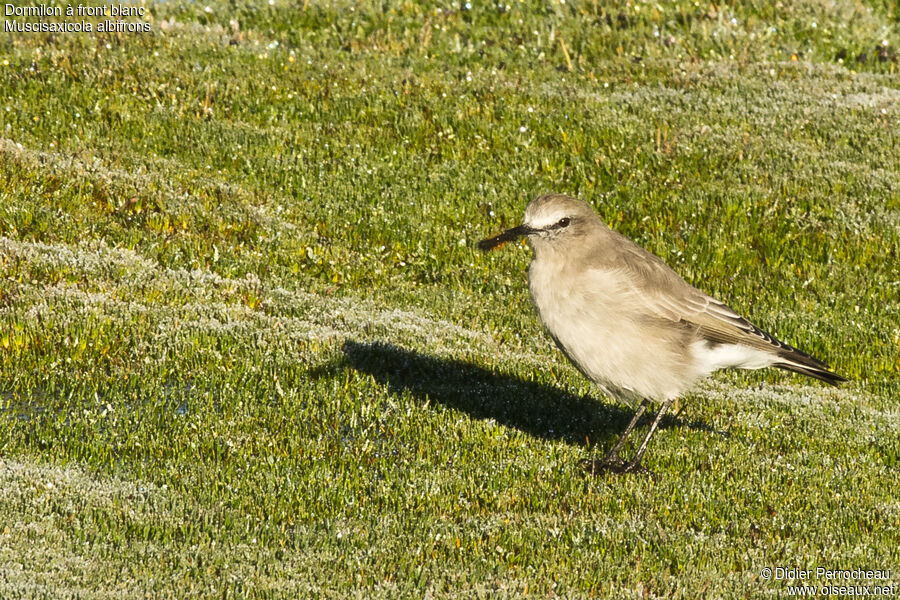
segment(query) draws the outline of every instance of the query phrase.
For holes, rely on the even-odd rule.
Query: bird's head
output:
[[[561,194],[548,194],[537,197],[527,206],[522,224],[507,230],[495,237],[483,240],[478,245],[481,250],[487,251],[525,235],[536,252],[545,247],[559,247],[578,241],[599,218],[590,206],[581,200]]]

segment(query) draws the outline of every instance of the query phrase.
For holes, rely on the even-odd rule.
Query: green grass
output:
[[[606,2],[412,3],[273,3],[149,3],[153,35],[0,35],[0,598],[586,597],[749,598],[787,595],[787,582],[762,579],[763,567],[892,569],[890,583],[900,587],[900,385],[900,11],[888,1],[694,3]],[[518,221],[529,198],[553,190],[588,199],[612,226],[662,257],[683,275],[781,338],[826,360],[852,381],[838,391],[777,371],[722,373],[686,397],[652,442],[646,461],[657,477],[588,477],[578,462],[606,451],[632,413],[604,397],[567,363],[542,330],[528,298],[525,272],[530,252],[520,245],[483,256],[473,243]]]

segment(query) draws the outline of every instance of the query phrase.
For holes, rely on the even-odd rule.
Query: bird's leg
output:
[[[649,430],[635,454],[633,458],[620,469],[622,473],[641,471],[645,470],[641,465],[641,460],[651,437],[656,430],[662,418],[672,403],[671,399],[663,402],[651,425]]]
[[[643,399],[631,420],[616,443],[603,459],[598,462],[593,461],[589,461],[589,467],[592,472],[598,472],[598,470],[621,468],[624,462],[619,456],[619,452],[649,404],[649,400]]]

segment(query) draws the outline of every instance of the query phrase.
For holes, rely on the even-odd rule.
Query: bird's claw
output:
[[[605,472],[617,472],[626,466],[625,462],[616,452],[609,454],[602,459],[586,459],[581,461],[581,466],[589,473],[593,475],[599,475]]]
[[[612,453],[601,459],[586,459],[581,462],[582,467],[591,475],[597,476],[608,473],[619,474],[630,474],[628,473],[655,475],[652,471],[643,466],[640,461],[633,460],[626,462],[616,453]]]

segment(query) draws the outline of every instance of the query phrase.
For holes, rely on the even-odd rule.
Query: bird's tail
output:
[[[778,354],[779,360],[773,366],[789,371],[796,372],[825,382],[831,385],[836,386],[841,383],[847,381],[847,379],[838,374],[831,371],[828,365],[812,356],[789,346],[784,347]]]

